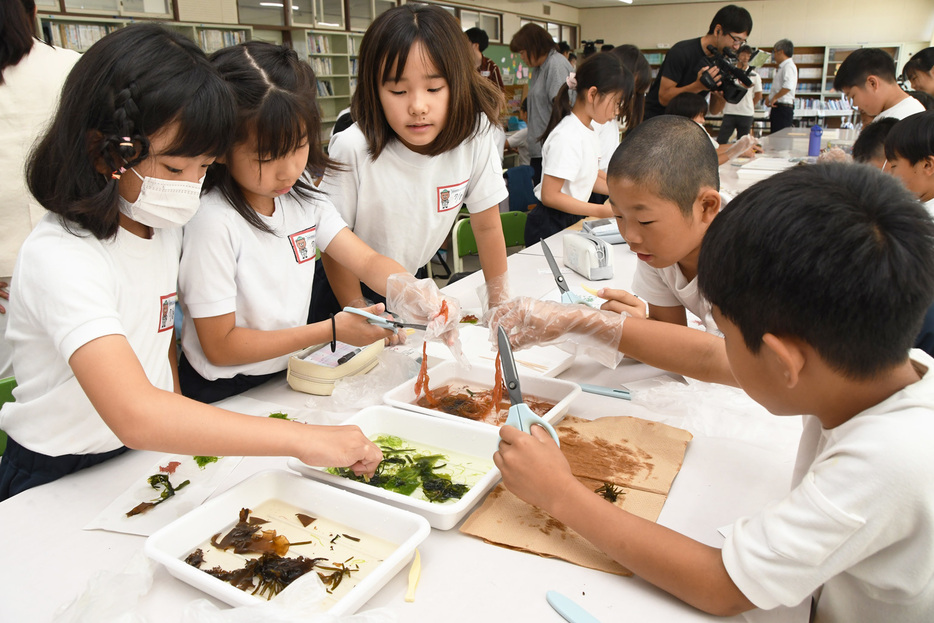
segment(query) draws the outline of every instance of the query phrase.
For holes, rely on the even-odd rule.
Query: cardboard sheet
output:
[[[687,444],[693,437],[690,432],[663,424],[626,416],[601,418],[593,421],[567,416],[556,429],[561,440],[561,446],[575,476],[592,491],[607,483],[615,484],[622,492],[614,504],[651,522],[657,520],[671,486],[682,464]],[[620,575],[632,575],[629,571],[598,550],[581,536],[544,512],[527,504],[509,492],[500,484],[490,494],[483,503],[463,524],[460,532],[481,538],[490,543],[543,556],[560,558],[579,565]]]

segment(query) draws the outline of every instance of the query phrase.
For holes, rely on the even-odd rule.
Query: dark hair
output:
[[[305,169],[312,176],[319,175],[332,164],[322,150],[320,143],[320,120],[316,100],[316,80],[312,68],[300,59],[294,50],[262,41],[251,41],[221,49],[210,57],[211,63],[226,82],[234,96],[237,117],[232,146],[247,144],[254,146],[260,160],[283,158],[308,143],[308,158]],[[218,162],[209,168],[204,187],[204,193],[217,187],[235,210],[251,225],[262,232],[273,233],[248,202],[240,186],[226,165]],[[309,198],[319,191],[310,183],[301,177],[293,186],[291,193],[300,198]]]
[[[626,135],[611,159],[607,171],[607,178],[624,179],[651,190],[660,197],[675,203],[686,217],[691,215],[694,202],[702,189],[708,187],[719,191],[719,166],[717,154],[708,134],[696,123],[683,117],[670,115],[661,115],[646,120]]]
[[[538,25],[533,23],[527,23],[518,30],[513,36],[509,45],[510,51],[514,53],[526,52],[529,59],[535,58],[546,57],[551,51],[556,49],[556,45],[552,37],[545,29]]]
[[[786,56],[790,58],[794,55],[794,45],[792,41],[788,39],[784,38],[779,40],[774,44],[773,49],[773,53],[776,51],[780,51]]]
[[[527,101],[527,97],[523,98],[520,104],[520,109],[524,112],[528,113]]]
[[[569,44],[565,41],[559,41],[557,50],[558,48],[559,53],[564,54],[568,54],[573,51]]]
[[[727,5],[718,10],[711,22],[707,35],[713,34],[717,25],[720,25],[725,34],[744,32],[751,35],[753,23],[750,13],[744,8],[734,5]]]
[[[614,49],[616,47],[612,44],[603,44],[601,47],[600,51],[603,52],[608,52]]]
[[[633,93],[633,79],[631,74],[623,65],[617,56],[607,53],[599,53],[588,58],[579,65],[575,74],[577,83],[576,92],[578,97],[582,97],[591,88],[596,88],[598,96],[606,97],[614,93],[621,92],[624,100]],[[551,116],[547,127],[539,140],[543,143],[564,117],[571,113],[572,107],[568,86],[565,82],[559,89],[553,101]]]
[[[352,126],[354,122],[351,112],[342,113],[335,122],[332,129],[332,136],[340,133]]]
[[[930,111],[934,110],[934,96],[923,91],[914,90],[906,92],[911,96],[918,100],[924,107],[926,111]]]
[[[863,128],[852,147],[852,157],[858,163],[868,164],[875,158],[885,159],[884,145],[886,137],[894,125],[899,121],[897,118],[887,117],[868,124]]]
[[[747,53],[751,55],[753,54],[753,50],[752,47],[747,44],[743,44],[738,50],[736,53],[738,57],[739,54]]]
[[[489,46],[489,36],[484,30],[478,27],[472,27],[464,32],[470,42],[478,44],[479,50],[481,53]]]
[[[892,127],[885,139],[885,155],[887,159],[893,160],[899,157],[905,158],[912,165],[934,155],[934,112],[927,111],[911,115],[902,119]]]
[[[378,16],[366,31],[359,49],[358,85],[352,100],[352,115],[367,141],[369,153],[374,160],[396,136],[388,122],[379,99],[379,87],[388,81],[401,79],[410,50],[416,42],[421,43],[428,58],[446,80],[450,93],[446,121],[443,129],[424,153],[432,157],[452,150],[481,130],[481,114],[486,115],[492,125],[499,125],[498,117],[504,102],[504,95],[492,82],[481,76],[474,66],[466,38],[462,36],[458,21],[448,12],[436,5],[406,4],[391,9]]]
[[[228,152],[236,117],[229,89],[197,45],[185,37],[157,24],[131,24],[104,37],[83,54],[67,77],[55,119],[27,162],[27,183],[32,194],[46,209],[80,225],[99,239],[114,237],[119,227],[118,183],[110,174],[98,171],[98,164],[111,171],[132,167],[150,156],[150,137],[171,124],[177,124],[174,142],[162,153],[180,157],[215,156]],[[127,147],[125,137],[133,144]]]
[[[862,87],[870,76],[875,76],[890,83],[896,83],[896,67],[893,58],[884,50],[877,48],[861,48],[850,53],[840,65],[834,78],[833,86],[835,90],[841,91],[845,88]]]
[[[790,169],[758,183],[739,195],[714,219],[704,237],[698,264],[699,286],[704,296],[742,333],[746,347],[753,353],[759,352],[764,333],[799,338],[814,348],[823,360],[837,372],[851,379],[868,379],[904,361],[921,326],[924,315],[934,296],[934,224],[924,208],[895,178],[865,165],[831,163]]]
[[[569,53],[568,58],[569,61],[576,60],[578,59],[578,57],[574,52],[570,52],[572,53]]]
[[[931,71],[934,66],[934,47],[928,47],[919,51],[909,58],[903,68],[902,75],[910,81],[916,73],[926,73]]]
[[[671,99],[665,110],[665,115],[674,115],[693,119],[700,115],[706,116],[708,109],[708,105],[705,97],[698,93],[682,92]]]
[[[35,41],[34,34],[33,13],[35,9],[34,0],[3,0],[0,4],[0,85],[4,84],[3,72],[7,67],[17,65],[30,51]]]

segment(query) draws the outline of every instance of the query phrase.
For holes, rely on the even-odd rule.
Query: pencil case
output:
[[[592,281],[609,279],[613,277],[613,253],[608,243],[593,234],[576,232],[565,234],[563,238],[563,261],[565,266]]]
[[[374,368],[378,362],[377,358],[384,348],[384,340],[381,339],[363,348],[338,342],[334,352],[331,352],[329,343],[309,347],[292,355],[289,359],[287,371],[287,383],[294,390],[315,395],[327,396],[332,394],[335,382],[343,377],[365,374]]]

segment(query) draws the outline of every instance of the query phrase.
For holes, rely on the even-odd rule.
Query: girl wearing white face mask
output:
[[[81,57],[64,85],[60,108],[47,134],[30,157],[27,174],[30,191],[49,212],[23,244],[15,267],[7,336],[14,346],[15,400],[0,409],[0,426],[10,437],[0,467],[0,499],[117,456],[129,447],[195,455],[287,455],[316,465],[350,466],[357,471],[373,473],[382,453],[354,427],[317,427],[232,413],[186,399],[178,394],[174,331],[174,311],[182,226],[196,212],[205,169],[229,147],[236,112],[227,86],[193,42],[162,27],[150,24],[129,26],[104,37]]]

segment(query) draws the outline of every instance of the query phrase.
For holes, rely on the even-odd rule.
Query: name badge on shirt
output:
[[[482,77],[490,77],[491,73],[491,72],[487,70],[484,70],[479,72]]]
[[[177,292],[161,296],[160,299],[159,325],[158,332],[163,332],[173,329],[175,324],[175,308],[177,300]]]
[[[296,261],[300,264],[315,259],[316,254],[315,239],[315,235],[316,227],[312,227],[290,235],[289,238]]]
[[[441,186],[437,188],[438,205],[437,212],[442,213],[454,209],[459,208],[463,202],[468,187],[469,179],[460,183],[447,186]]]

